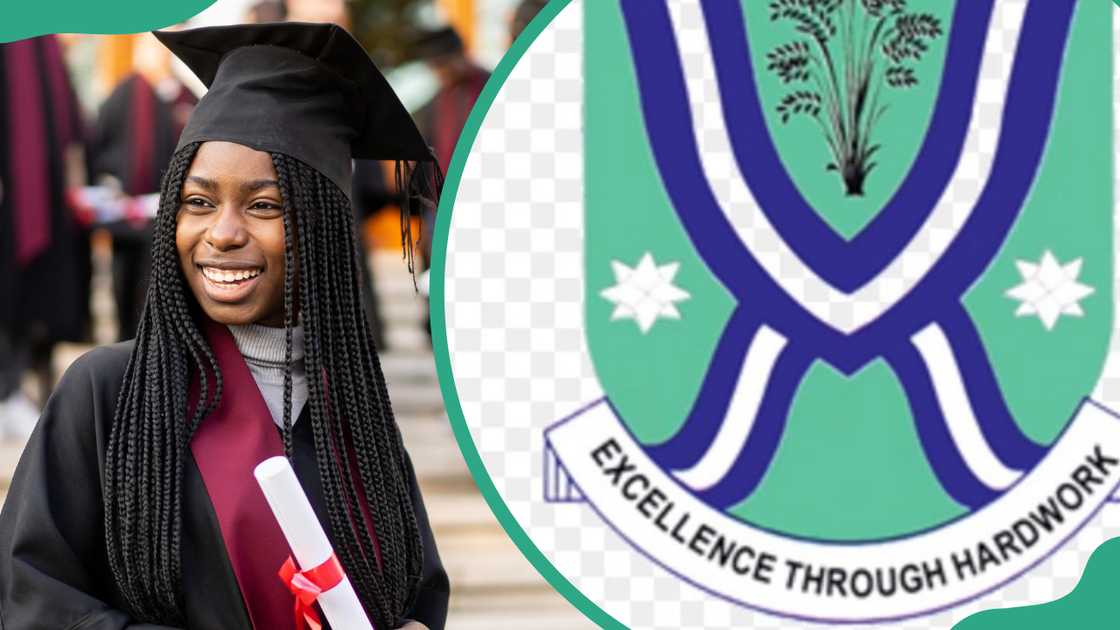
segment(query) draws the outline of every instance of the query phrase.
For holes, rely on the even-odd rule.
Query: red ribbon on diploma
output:
[[[294,612],[296,630],[307,628],[313,630],[321,630],[322,624],[314,604],[320,594],[337,586],[344,575],[343,570],[336,556],[332,554],[328,559],[318,566],[302,572],[298,571],[294,561],[290,555],[279,571],[279,576],[295,597]]]

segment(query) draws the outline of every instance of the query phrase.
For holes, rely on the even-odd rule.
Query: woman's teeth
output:
[[[242,270],[225,270],[209,267],[202,267],[202,271],[206,278],[214,282],[225,283],[234,283],[246,280],[255,277],[261,273],[262,269]]]

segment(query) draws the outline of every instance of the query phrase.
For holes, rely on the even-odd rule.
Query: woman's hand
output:
[[[408,620],[405,624],[397,630],[430,630],[423,623],[416,621]]]

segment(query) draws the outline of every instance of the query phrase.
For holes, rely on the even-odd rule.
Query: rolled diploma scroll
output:
[[[288,460],[281,455],[267,459],[256,466],[254,474],[287,540],[301,571],[317,567],[330,558],[334,553],[329,541]],[[339,583],[333,588],[320,594],[317,601],[333,630],[373,630],[371,625],[348,578],[344,575]]]

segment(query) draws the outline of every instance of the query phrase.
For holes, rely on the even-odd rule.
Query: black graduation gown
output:
[[[0,327],[14,338],[39,342],[81,341],[88,338],[91,265],[88,231],[77,223],[64,199],[65,178],[64,147],[59,144],[61,110],[70,111],[69,127],[72,133],[82,130],[76,98],[67,84],[67,107],[54,101],[50,87],[48,57],[44,47],[57,44],[47,40],[55,36],[35,38],[38,85],[20,86],[20,89],[39,90],[47,107],[43,119],[46,126],[42,138],[47,150],[50,218],[50,242],[45,250],[21,267],[16,260],[14,201],[10,192],[10,183],[17,172],[16,163],[21,157],[21,148],[6,140],[10,124],[8,106],[10,85],[0,80]],[[0,44],[0,79],[4,77],[5,45]],[[66,139],[72,143],[81,143],[81,138],[76,136]]]
[[[22,630],[32,628],[102,630],[163,628],[147,624],[134,624],[123,611],[123,599],[114,584],[105,551],[101,483],[110,424],[133,341],[95,349],[77,360],[65,374],[48,403],[18,465],[7,500],[0,514],[0,630]],[[204,630],[250,628],[250,622],[221,537],[218,521],[195,463],[189,455],[184,474],[182,562],[187,628]],[[424,544],[424,571],[417,602],[406,617],[420,621],[433,630],[444,628],[449,592],[448,579],[440,561],[423,503],[412,473],[412,497]],[[316,464],[309,418],[304,414],[294,427],[294,467],[316,511],[331,536]]]

